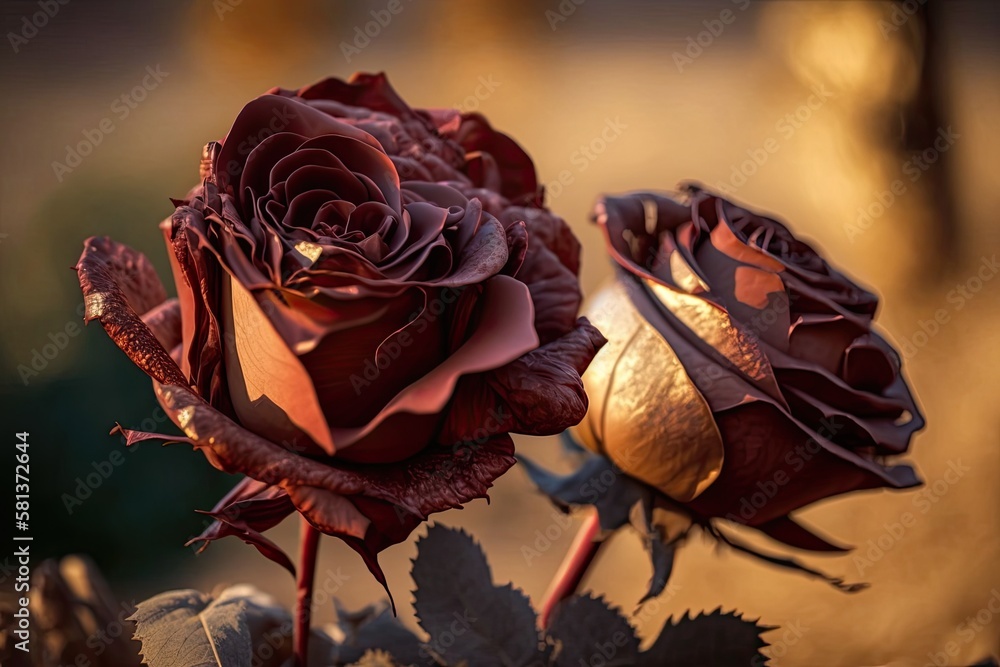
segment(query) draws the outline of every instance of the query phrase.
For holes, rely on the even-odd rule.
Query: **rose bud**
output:
[[[794,547],[822,550],[838,549],[788,517],[792,512],[816,501],[854,491],[883,487],[904,488],[920,484],[912,467],[886,463],[888,458],[905,453],[911,438],[925,423],[901,373],[899,354],[872,328],[878,298],[830,266],[821,256],[779,222],[690,185],[684,201],[649,192],[604,197],[597,205],[596,221],[603,230],[617,279],[594,297],[588,315],[609,339],[583,378],[591,400],[589,414],[572,433],[588,448],[609,458],[621,471],[682,506],[697,519],[723,518],[751,526]]]
[[[224,140],[208,145],[202,163],[203,180],[162,224],[178,296],[169,300],[145,256],[105,238],[89,238],[77,267],[87,307],[86,320],[98,319],[115,342],[153,379],[157,397],[172,420],[217,469],[247,476],[210,514],[217,520],[198,540],[236,535],[291,570],[290,560],[261,533],[297,510],[319,531],[345,539],[384,585],[377,552],[404,539],[426,516],[484,496],[494,480],[513,464],[511,432],[551,435],[580,421],[588,407],[580,376],[605,339],[584,319],[577,320],[579,246],[565,222],[545,210],[532,161],[512,139],[494,130],[481,116],[409,108],[381,76],[359,75],[349,82],[330,79],[296,92],[276,89],[246,104]],[[125,430],[129,444],[153,438],[178,438]]]

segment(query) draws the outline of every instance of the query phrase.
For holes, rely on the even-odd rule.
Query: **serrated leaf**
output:
[[[400,622],[392,613],[387,602],[373,604],[356,611],[347,611],[335,600],[337,619],[334,625],[324,628],[332,644],[330,660],[324,664],[345,665],[361,661],[364,656],[374,650],[388,653],[399,665],[429,666],[437,664],[422,647],[420,639]]]
[[[557,645],[553,667],[578,667],[582,665],[602,665],[606,667],[631,667],[637,663],[639,654],[639,641],[632,627],[620,613],[607,605],[603,599],[589,596],[572,597],[559,605],[549,628],[549,635]]]
[[[515,667],[544,664],[548,654],[541,649],[535,614],[523,592],[509,585],[498,587],[493,585],[490,569],[482,550],[465,531],[434,525],[418,543],[412,573],[416,585],[414,606],[420,626],[430,635],[426,648],[442,664],[455,667],[465,664],[481,667]]]
[[[649,649],[642,654],[638,664],[645,667],[688,667],[699,665],[718,667],[743,667],[754,664],[766,665],[766,657],[759,650],[768,645],[760,636],[763,632],[775,629],[775,626],[764,626],[744,619],[735,612],[722,613],[721,607],[708,614],[700,614],[692,619],[687,613],[678,621],[668,620],[657,639]]]
[[[140,603],[131,618],[137,625],[135,636],[142,644],[141,652],[145,663],[151,667],[275,667],[285,662],[291,652],[291,615],[270,597],[247,585],[237,585],[224,590],[216,598],[191,589],[165,592]]]

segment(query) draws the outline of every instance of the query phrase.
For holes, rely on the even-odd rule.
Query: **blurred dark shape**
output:
[[[87,665],[91,667],[140,667],[139,643],[132,640],[135,625],[128,619],[134,611],[134,605],[116,600],[107,583],[92,561],[85,557],[72,555],[59,561],[47,560],[37,565],[32,576],[29,608],[31,623],[30,652],[26,654],[13,646],[19,640],[14,636],[16,600],[0,597],[0,664],[11,667],[57,667],[63,665]]]
[[[934,145],[941,129],[949,126],[945,101],[948,94],[946,80],[948,65],[946,58],[947,47],[942,34],[945,14],[942,0],[930,0],[920,5],[907,23],[906,42],[919,69],[917,88],[911,97],[903,103],[900,112],[901,131],[900,149],[915,158]],[[934,212],[927,216],[929,239],[928,247],[935,248],[933,271],[925,274],[926,280],[934,282],[955,265],[960,252],[962,227],[958,222],[958,212],[951,175],[952,158],[947,151],[938,150],[935,168],[929,169],[923,184]]]

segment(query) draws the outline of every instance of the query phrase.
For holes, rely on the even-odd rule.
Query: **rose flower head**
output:
[[[296,510],[321,532],[345,539],[385,586],[377,552],[404,539],[426,516],[484,496],[494,480],[513,464],[511,432],[551,435],[579,422],[588,407],[580,376],[605,339],[584,319],[577,320],[579,245],[564,221],[545,210],[532,161],[512,139],[492,129],[482,116],[409,108],[381,75],[357,75],[348,82],[329,79],[296,92],[276,89],[246,104],[224,140],[207,145],[202,161],[202,181],[162,224],[178,296],[169,300],[145,256],[107,238],[89,238],[77,266],[88,320],[97,319],[120,348],[152,378],[158,401],[189,442],[221,470],[246,476],[209,514],[216,520],[198,539],[204,543],[234,534],[291,570],[290,560],[262,533]],[[124,430],[128,443],[178,437]]]
[[[885,458],[904,453],[923,420],[902,375],[899,355],[872,327],[878,298],[840,273],[779,222],[694,187],[685,202],[645,193],[603,198],[596,213],[617,271],[617,283],[595,299],[593,314],[611,341],[584,380],[593,400],[592,411],[576,431],[584,444],[606,453],[621,469],[707,517],[723,517],[753,526],[799,547],[789,513],[813,502],[858,489],[916,486],[918,479],[910,466],[886,464]],[[754,495],[783,470],[787,479],[760,508]],[[628,418],[638,391],[643,395],[639,420]],[[611,378],[610,365],[631,371]],[[638,352],[646,364],[634,363]]]
[[[609,508],[642,499],[645,507],[643,530],[673,543],[695,522],[730,543],[710,520],[720,519],[751,526],[793,547],[824,551],[841,550],[790,517],[796,510],[829,497],[864,489],[912,487],[920,483],[912,467],[888,461],[904,452],[924,421],[902,375],[900,356],[872,327],[879,299],[836,270],[778,220],[749,210],[691,184],[680,198],[645,191],[601,198],[594,217],[604,234],[616,279],[591,298],[587,315],[609,339],[583,377],[591,403],[587,417],[571,431],[574,440],[607,460],[625,484],[639,485],[635,491],[617,491],[597,504],[605,529],[630,521],[626,511],[615,518]],[[546,472],[532,466],[535,480],[560,503],[582,503]],[[587,472],[592,476],[599,463],[588,459]]]

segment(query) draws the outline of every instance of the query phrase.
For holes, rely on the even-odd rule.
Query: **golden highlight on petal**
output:
[[[107,295],[104,293],[89,293],[84,296],[85,318],[88,321],[100,318],[106,308],[107,300]]]
[[[194,425],[195,406],[187,406],[177,412],[177,422],[186,435],[193,440],[198,440],[198,435]]]
[[[314,243],[307,241],[300,241],[295,246],[295,250],[306,259],[308,260],[307,266],[310,266],[318,260],[322,254],[322,247]]]
[[[230,279],[224,291],[223,308],[224,329],[231,337],[224,350],[232,400],[239,418],[254,431],[267,434],[277,441],[284,439],[296,442],[296,429],[300,429],[329,454],[333,455],[336,449],[313,383],[301,361],[271,324],[252,294],[235,280]]]
[[[732,363],[745,375],[774,396],[780,396],[769,361],[753,336],[734,326],[729,314],[723,309],[699,297],[680,293],[648,279],[644,281],[659,301],[688,328]]]
[[[691,268],[687,262],[678,251],[671,252],[670,259],[669,258],[671,275],[675,283],[681,288],[690,293],[708,292],[709,288],[704,282]]]
[[[724,454],[722,440],[709,407],[674,352],[658,333],[636,310],[624,288],[617,283],[600,291],[586,310],[588,317],[610,341],[596,356],[582,379],[591,401],[588,415],[573,432],[591,450],[607,455],[622,471],[651,485],[675,499],[685,501],[696,498],[720,475]]]

